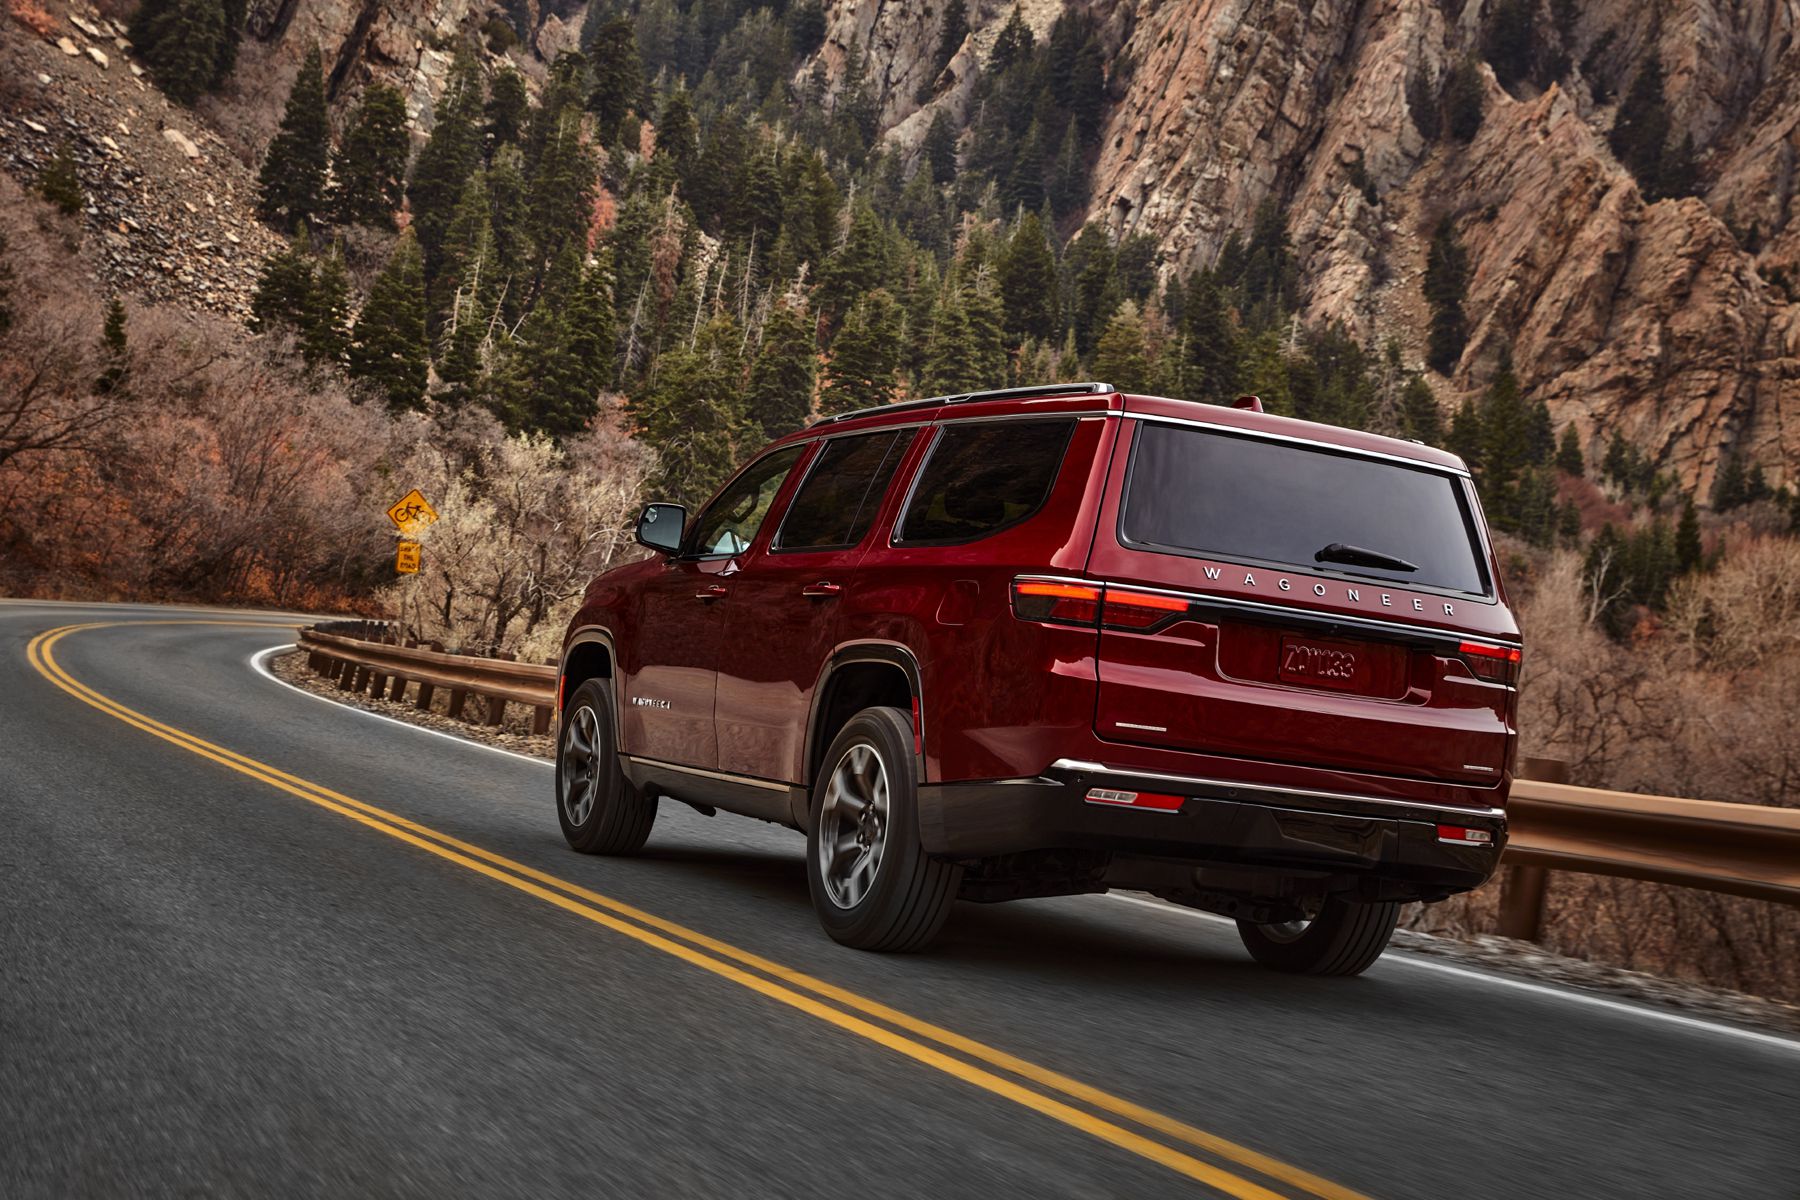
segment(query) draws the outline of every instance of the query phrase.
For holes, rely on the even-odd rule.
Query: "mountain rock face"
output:
[[[1299,260],[1308,321],[1340,321],[1369,343],[1398,338],[1411,362],[1422,358],[1427,314],[1420,288],[1427,244],[1441,220],[1453,222],[1470,255],[1469,346],[1437,392],[1448,405],[1481,390],[1504,352],[1533,396],[1546,398],[1559,425],[1574,420],[1593,456],[1617,430],[1702,496],[1734,453],[1762,464],[1774,484],[1800,480],[1800,223],[1794,220],[1800,138],[1800,0],[1592,0],[1579,6],[1545,3],[1531,10],[1535,36],[1561,62],[1546,81],[1501,85],[1485,61],[1479,64],[1486,114],[1471,143],[1422,130],[1436,115],[1414,114],[1409,91],[1435,109],[1444,80],[1465,56],[1480,55],[1488,4],[1400,0],[1066,0],[1098,21],[1109,37],[1111,106],[1092,177],[1088,215],[1121,236],[1147,232],[1159,242],[1165,274],[1207,267],[1267,198],[1283,206]],[[911,95],[936,54],[937,16],[925,6],[846,0],[829,5],[828,69],[837,69],[851,35],[870,48],[891,82],[881,114],[900,145],[915,146],[931,116]],[[1621,96],[1649,61],[1663,68],[1673,142],[1690,133],[1698,157],[1698,196],[1652,201],[1607,145]],[[938,78],[932,104],[962,105],[1007,4],[971,4],[971,39]],[[1041,32],[1064,6],[1053,2],[1023,9]]]

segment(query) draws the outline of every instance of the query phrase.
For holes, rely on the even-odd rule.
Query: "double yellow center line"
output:
[[[125,723],[190,752],[551,905],[978,1088],[1022,1106],[1240,1200],[1281,1200],[1294,1193],[1330,1200],[1368,1200],[1360,1194],[1264,1154],[858,994],[261,762],[159,721],[107,697],[73,677],[57,663],[54,651],[60,641],[78,631],[137,624],[201,624],[250,626],[264,623],[217,621],[162,621],[73,624],[41,633],[27,646],[30,664],[65,693]],[[1196,1155],[1195,1150],[1295,1191],[1285,1194]]]

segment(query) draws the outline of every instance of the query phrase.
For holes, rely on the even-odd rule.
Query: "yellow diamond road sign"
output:
[[[420,491],[414,489],[387,510],[387,514],[403,534],[413,534],[438,520],[439,516]]]
[[[397,551],[395,565],[396,572],[402,574],[418,573],[421,557],[421,545],[416,541],[400,541],[397,545]]]

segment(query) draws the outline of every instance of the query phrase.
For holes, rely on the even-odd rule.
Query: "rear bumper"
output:
[[[977,858],[1050,849],[1098,850],[1199,863],[1370,875],[1453,892],[1476,888],[1492,875],[1507,837],[1503,809],[1448,807],[1379,797],[1320,792],[1142,772],[1061,759],[1041,776],[1023,779],[926,785],[920,788],[920,831],[926,851],[950,857]],[[1167,794],[1182,797],[1179,809],[1164,812],[1089,801],[1090,789]],[[1484,831],[1492,841],[1466,844],[1442,840],[1439,825]]]

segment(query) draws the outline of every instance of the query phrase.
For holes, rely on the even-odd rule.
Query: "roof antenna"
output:
[[[1231,403],[1232,408],[1261,413],[1265,411],[1263,404],[1258,396],[1250,394],[1243,394],[1236,397]]]

